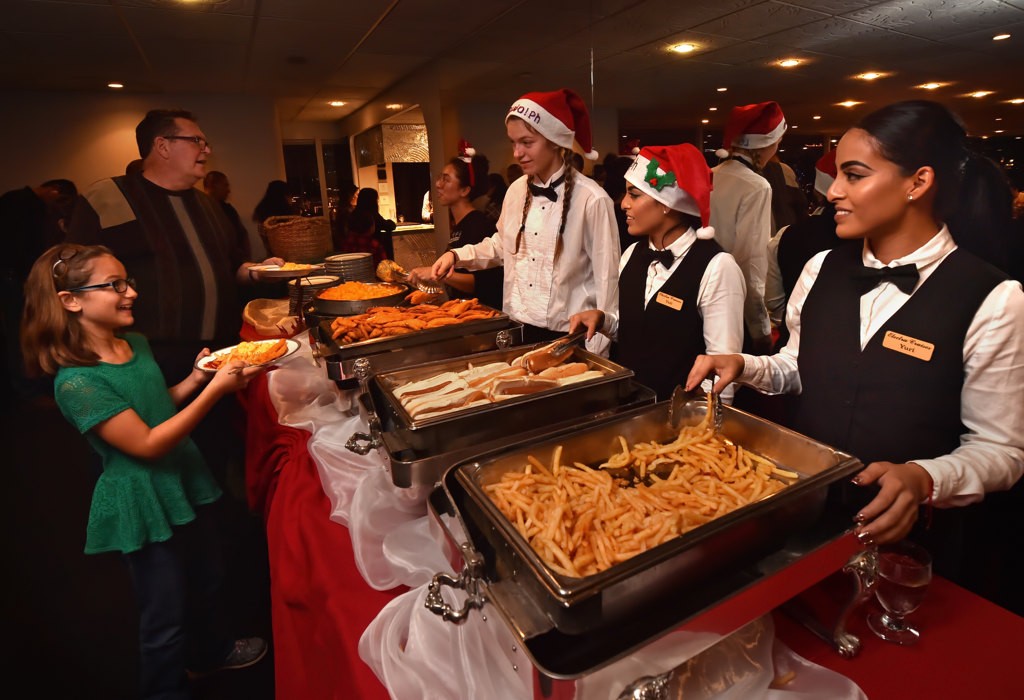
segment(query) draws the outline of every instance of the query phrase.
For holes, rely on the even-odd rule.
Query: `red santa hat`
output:
[[[710,196],[712,189],[712,176],[702,153],[691,144],[686,143],[678,145],[642,147],[625,176],[627,182],[671,209],[699,217],[703,226],[707,227],[710,215]]]
[[[597,160],[598,152],[592,148],[592,138],[589,114],[582,98],[572,90],[564,88],[553,92],[539,92],[527,93],[515,101],[509,109],[505,119],[506,123],[512,118],[520,118],[546,138],[561,147],[572,149],[575,141],[583,155],[590,160]]]
[[[723,150],[716,151],[717,156],[725,158],[732,147],[748,149],[757,149],[769,146],[780,140],[787,127],[781,107],[774,101],[733,107],[723,135]]]
[[[472,162],[472,157],[477,153],[469,141],[461,138],[458,145],[459,150],[459,154],[458,158],[467,164],[470,181],[468,184],[471,187],[475,187],[475,174]]]
[[[837,175],[836,156],[836,152],[834,148],[825,153],[816,163],[815,168],[815,174],[814,189],[823,195],[827,196],[827,192]]]

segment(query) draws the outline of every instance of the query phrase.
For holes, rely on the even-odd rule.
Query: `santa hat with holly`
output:
[[[627,182],[667,207],[699,218],[703,227],[697,231],[698,238],[713,238],[713,231],[708,225],[710,214],[710,196],[712,189],[712,177],[703,155],[697,148],[689,143],[669,146],[649,146],[641,148],[632,165],[625,176]]]
[[[721,158],[726,158],[733,147],[751,150],[767,147],[779,141],[786,130],[787,126],[781,107],[774,101],[738,106],[733,108],[723,134],[723,148],[715,152]]]
[[[825,197],[828,191],[837,176],[836,155],[836,151],[833,149],[826,152],[815,164],[815,174],[814,189]]]
[[[573,149],[575,143],[586,159],[597,160],[598,152],[592,148],[592,138],[589,114],[582,98],[572,90],[564,88],[553,92],[534,92],[525,94],[514,102],[509,109],[505,119],[506,123],[512,118],[519,118],[553,143],[564,148]]]

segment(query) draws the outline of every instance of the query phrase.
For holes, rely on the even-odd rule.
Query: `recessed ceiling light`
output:
[[[999,117],[995,118],[995,121],[1002,121],[1003,119],[1002,117]]]
[[[813,114],[812,119],[816,120],[820,120],[822,116],[818,115],[814,115]]]
[[[346,102],[338,100],[328,101],[328,105],[334,107],[338,107],[345,106]]]
[[[398,110],[402,109],[404,105],[397,103],[391,103],[386,105],[386,109],[391,110]]]
[[[842,106],[847,108],[851,108],[858,105],[863,103],[859,101],[847,100],[836,104],[839,106]]]
[[[108,83],[107,87],[114,89],[121,89],[125,86],[121,83],[115,82],[110,82],[112,83]]]
[[[888,76],[888,73],[878,72],[866,72],[854,76],[855,78],[867,81],[871,81]]]
[[[711,107],[710,106],[709,111],[716,111],[719,109],[716,107]]]
[[[1004,40],[1009,38],[1012,36],[1009,34],[1004,34],[999,34],[992,37],[993,40],[996,41]]]
[[[791,125],[790,129],[791,128],[793,129],[797,129],[800,127],[797,125]]]
[[[796,66],[801,64],[803,61],[793,58],[787,59],[782,59],[776,62],[778,66],[787,68]]]
[[[991,91],[980,90],[967,94],[966,96],[977,98],[982,98],[994,93]]]
[[[708,124],[709,122],[709,120],[707,119],[702,119],[701,122],[703,124]]]
[[[726,87],[720,87],[716,89],[719,92],[725,92],[729,89]]]
[[[1011,104],[1016,104],[1014,105],[1024,104],[1024,98],[1014,98],[1007,101]]]
[[[669,47],[669,50],[673,52],[682,54],[689,53],[695,51],[698,47],[697,45],[690,43],[679,43]]]
[[[916,88],[921,89],[932,90],[947,86],[950,84],[946,82],[929,82],[915,86]]]
[[[996,130],[993,132],[999,134],[1004,133],[1004,130],[1000,129]]]

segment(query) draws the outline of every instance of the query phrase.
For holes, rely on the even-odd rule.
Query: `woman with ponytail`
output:
[[[568,331],[570,316],[583,310],[604,309],[606,329],[618,318],[616,285],[619,247],[612,202],[600,186],[574,169],[570,159],[574,142],[592,159],[598,154],[591,147],[590,117],[580,96],[567,89],[552,92],[530,93],[513,102],[505,118],[514,156],[526,175],[511,184],[505,197],[495,234],[479,243],[446,250],[432,266],[433,279],[442,280],[456,267],[474,270],[504,265],[503,311],[524,326],[524,340],[528,343],[548,341]],[[608,339],[598,334],[587,345],[592,352],[606,353]]]
[[[1001,533],[979,530],[974,513],[987,492],[1010,490],[1024,470],[1024,292],[1018,282],[970,251],[983,249],[990,232],[964,218],[961,206],[982,188],[962,124],[943,105],[928,101],[899,102],[871,113],[842,137],[837,149],[837,175],[826,196],[835,207],[836,233],[840,239],[864,241],[862,245],[836,247],[813,256],[804,268],[788,304],[789,343],[775,356],[705,355],[698,358],[687,380],[690,388],[712,373],[717,373],[716,392],[735,379],[766,393],[797,393],[796,430],[857,456],[867,465],[840,500],[856,524],[857,537],[866,545],[888,543],[909,535],[932,550],[936,572],[967,586],[981,569],[976,559],[1000,537],[1019,536],[1021,526]]]

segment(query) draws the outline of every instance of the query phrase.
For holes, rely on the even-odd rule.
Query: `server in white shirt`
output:
[[[702,353],[732,353],[741,350],[743,335],[743,303],[745,292],[743,275],[734,259],[714,239],[714,231],[707,225],[710,214],[711,174],[701,153],[690,143],[672,146],[654,146],[642,148],[625,176],[627,187],[621,206],[626,215],[629,236],[640,239],[623,252],[619,265],[619,321],[607,329],[614,340],[612,358],[633,370],[638,381],[656,391],[658,400],[668,399],[677,385],[683,384],[696,356]],[[595,309],[574,315],[570,321],[570,330],[586,326],[589,337],[606,325],[603,312]]]
[[[963,126],[944,106],[926,100],[897,103],[874,112],[843,136],[837,148],[838,174],[827,195],[836,208],[837,235],[844,239],[864,239],[863,247],[841,246],[814,256],[805,267],[787,306],[790,340],[778,354],[764,358],[745,355],[701,356],[687,380],[693,386],[714,370],[719,374],[718,390],[735,379],[767,393],[799,392],[798,430],[859,457],[868,466],[854,479],[871,500],[853,513],[858,537],[866,544],[891,542],[908,535],[925,542],[935,557],[935,571],[955,580],[969,573],[960,568],[966,553],[1001,535],[993,532],[974,540],[959,509],[947,508],[979,502],[987,492],[1010,489],[1024,470],[1024,294],[1020,284],[966,250],[987,232],[959,223],[972,220],[961,204],[975,201],[977,155],[969,151]],[[927,527],[934,506],[935,527]],[[958,221],[952,232],[943,222]],[[919,522],[919,509],[930,516]]]
[[[743,272],[746,284],[744,316],[746,330],[745,347],[750,353],[763,354],[771,351],[771,326],[764,299],[767,268],[767,246],[772,234],[771,186],[761,174],[762,167],[774,156],[787,126],[781,107],[773,101],[734,107],[723,133],[724,148],[717,151],[717,155],[725,160],[713,169],[714,190],[711,197],[711,225],[715,231],[715,238],[727,252],[731,253]]]
[[[572,167],[570,157],[575,142],[590,160],[598,156],[592,148],[589,115],[581,97],[570,90],[528,93],[513,103],[504,119],[514,156],[526,174],[511,184],[503,202],[496,233],[479,243],[446,250],[431,267],[435,279],[442,279],[456,266],[472,270],[504,265],[503,310],[513,319],[524,324],[525,342],[542,342],[568,332],[570,316],[582,310],[602,308],[605,312],[608,327],[618,319],[616,290],[619,243],[612,202],[601,186]],[[609,340],[600,334],[587,343],[588,350],[606,354]]]

